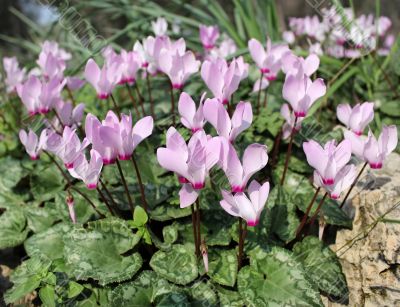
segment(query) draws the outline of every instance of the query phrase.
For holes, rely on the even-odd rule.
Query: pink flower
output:
[[[39,62],[42,54],[44,58],[50,53],[57,58],[61,60],[66,61],[70,60],[72,57],[72,55],[63,49],[59,47],[58,43],[53,41],[45,41],[44,43],[43,41],[41,53],[39,56]]]
[[[216,42],[219,37],[219,31],[218,26],[210,26],[200,25],[199,29],[200,31],[200,40],[202,43],[203,47],[207,50],[214,48]]]
[[[121,78],[121,71],[120,67],[119,62],[114,62],[108,65],[104,65],[101,70],[93,59],[89,59],[86,65],[84,74],[87,81],[96,89],[97,95],[99,99],[107,99],[112,92],[114,88]]]
[[[168,24],[164,17],[158,17],[156,21],[153,21],[151,22],[153,31],[156,36],[164,36],[166,33],[168,28]]]
[[[7,93],[11,93],[16,91],[18,85],[22,83],[24,81],[26,73],[26,69],[25,68],[21,69],[19,68],[19,64],[16,58],[17,57],[4,57],[3,60],[3,65],[6,76],[5,81]]]
[[[320,62],[319,57],[315,54],[311,54],[306,58],[298,57],[291,52],[287,52],[283,57],[282,64],[282,68],[283,72],[287,75],[291,74],[293,75],[304,74],[309,77],[316,72],[319,66]]]
[[[92,149],[90,152],[90,161],[89,163],[86,157],[82,152],[79,156],[75,161],[73,168],[68,169],[70,174],[75,178],[82,180],[86,185],[88,189],[96,189],[97,185],[103,165],[102,158],[96,150]]]
[[[294,114],[290,109],[288,104],[283,104],[281,108],[280,112],[282,116],[286,121],[284,125],[283,124],[282,132],[283,130],[282,138],[285,139],[289,138],[292,132],[295,121],[296,118]],[[303,119],[304,118],[297,118],[297,122],[295,127],[295,131],[300,131],[301,127],[301,123]]]
[[[77,77],[67,77],[66,80],[67,87],[72,91],[78,90],[78,89],[82,88],[85,83],[85,80],[83,80]]]
[[[241,80],[243,76],[244,71],[240,63],[238,64],[237,60],[233,59],[229,66],[224,59],[215,59],[211,61],[207,60],[203,62],[201,69],[201,75],[203,80],[214,96],[216,98],[220,100],[223,104],[227,104],[230,100],[232,95],[238,88]]]
[[[322,178],[322,182],[326,185],[331,185],[335,184],[335,180],[336,176],[339,172],[349,161],[351,157],[351,143],[347,140],[343,140],[340,144],[336,146],[335,140],[330,141],[325,144],[324,149],[316,142],[310,139],[310,141],[303,143],[303,149],[306,155],[307,160],[308,164],[314,168],[319,174]]]
[[[295,42],[295,36],[293,32],[291,31],[284,31],[282,35],[283,40],[287,43],[291,45],[292,44]]]
[[[60,158],[63,162],[66,168],[69,169],[73,168],[78,157],[83,153],[85,148],[89,145],[89,141],[85,138],[82,143],[76,133],[76,131],[65,125],[62,136],[60,136],[54,133],[48,138],[47,149],[52,152]]]
[[[219,47],[214,47],[214,48],[210,50],[209,56],[211,59],[220,58],[225,59],[230,56],[234,54],[237,50],[237,48],[235,42],[230,38],[224,38],[221,43]]]
[[[155,39],[153,36],[149,36],[143,40],[142,43],[140,41],[136,41],[133,48],[134,51],[137,52],[140,57],[141,61],[141,64],[143,68],[147,68],[151,62],[152,63],[154,60],[153,56],[154,52],[154,49]]]
[[[349,104],[342,104],[338,105],[337,110],[337,116],[340,122],[341,122],[349,129],[353,131],[356,135],[361,135],[368,124],[372,121],[374,116],[374,112],[373,108],[375,103],[370,102],[366,102],[362,104],[358,104],[352,108]]]
[[[65,84],[65,80],[60,83],[58,79],[53,79],[46,83],[47,82],[42,83],[35,75],[31,75],[25,83],[17,86],[17,92],[23,103],[27,109],[30,115],[34,115],[39,113],[42,114],[48,113],[55,103],[61,99],[61,92]]]
[[[369,132],[367,141],[366,141],[364,149],[364,158],[369,164],[372,169],[378,169],[382,168],[384,161],[389,154],[396,148],[398,141],[397,128],[394,124],[390,126],[383,126],[381,134],[379,136],[378,141],[375,137],[371,132]]]
[[[354,165],[346,165],[338,172],[334,180],[334,184],[325,184],[323,179],[320,174],[316,171],[314,171],[314,184],[318,187],[323,187],[329,194],[330,198],[335,199],[339,199],[342,192],[351,186],[355,179],[357,174],[356,169]]]
[[[53,55],[53,53],[41,53],[37,62],[41,70],[43,76],[46,80],[55,79],[62,80],[64,76],[64,70],[66,69],[66,65],[65,61]]]
[[[198,131],[198,130],[202,130],[205,123],[203,112],[203,101],[206,93],[203,94],[200,100],[199,106],[197,110],[195,103],[189,94],[182,92],[179,99],[178,106],[179,113],[181,116],[181,121],[184,126],[189,129],[194,133]]]
[[[122,50],[121,53],[120,57],[121,61],[121,79],[118,84],[126,84],[126,83],[131,85],[135,83],[138,70],[140,69],[142,64],[141,61],[140,57],[138,53],[133,51],[127,52],[126,50]]]
[[[183,88],[184,84],[188,78],[199,70],[200,62],[201,61],[197,61],[193,53],[190,51],[185,52],[183,55],[180,55],[178,50],[170,50],[163,48],[160,53],[158,60],[161,71],[167,74],[172,84],[173,88],[179,89]]]
[[[121,121],[119,121],[117,116],[111,111],[109,111],[104,124],[100,128],[100,137],[104,145],[113,148],[118,155],[118,159],[123,160],[129,160],[137,146],[145,139],[151,135],[153,128],[153,118],[150,116],[145,117],[137,121],[133,127],[131,115],[121,114]]]
[[[275,79],[282,65],[282,59],[285,53],[290,51],[287,45],[279,44],[273,45],[268,37],[267,41],[266,50],[258,40],[254,39],[249,40],[248,45],[249,50],[251,56],[261,72],[267,76],[269,81],[271,81]]]
[[[304,75],[288,75],[285,80],[283,87],[282,93],[285,100],[289,102],[293,109],[296,117],[305,117],[309,109],[315,101],[325,95],[326,91],[326,87],[323,80],[319,78],[314,81],[311,80],[307,75],[303,74]]]
[[[239,134],[248,128],[249,128],[252,122],[253,118],[252,108],[250,102],[239,102],[236,107],[231,119],[228,113],[224,107],[219,100],[214,98],[215,99],[207,99],[204,104],[203,113],[205,118],[217,131],[218,135],[223,137],[232,142],[236,139]]]
[[[27,134],[25,130],[20,130],[19,135],[20,140],[23,145],[24,146],[26,151],[29,155],[32,160],[37,160],[39,157],[40,153],[45,147],[45,146],[47,139],[47,132],[48,131],[44,130],[41,132],[40,139],[31,129]]]
[[[55,104],[55,108],[58,115],[61,120],[61,124],[64,126],[79,126],[82,120],[85,107],[85,103],[82,103],[78,104],[74,109],[71,102],[65,102],[61,100],[60,100]]]
[[[255,83],[254,83],[252,92],[255,93],[261,90],[261,91],[269,87],[270,83],[266,77],[264,76],[263,76],[260,81],[260,78],[256,79]],[[261,85],[260,87],[260,83],[261,81]]]
[[[231,186],[232,193],[238,193],[244,191],[250,178],[257,172],[266,166],[268,159],[267,148],[265,145],[257,144],[250,144],[245,150],[243,156],[243,164],[240,160],[234,147],[230,144],[226,145],[226,142],[222,147],[222,153],[223,157],[220,163]]]
[[[183,184],[179,193],[180,197],[180,207],[183,208],[192,204],[196,201],[199,192],[205,185],[205,181],[210,169],[220,160],[221,138],[208,138],[202,129],[193,134],[187,145],[181,135],[171,126],[167,132],[167,141],[166,148],[158,148],[157,153],[157,158],[160,165],[164,168],[177,174],[181,178],[185,178],[186,180],[179,179],[182,182],[188,182]]]
[[[256,181],[254,179],[249,186],[248,191],[249,199],[245,193],[240,192],[233,195],[225,190],[220,191],[222,192],[223,200],[219,203],[225,211],[231,215],[234,216],[240,217],[246,220],[248,226],[257,226],[259,222],[259,218],[268,198],[270,187],[269,182],[264,183],[262,186]]]

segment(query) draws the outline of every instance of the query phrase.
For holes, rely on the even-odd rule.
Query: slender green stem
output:
[[[289,163],[292,151],[292,146],[295,133],[296,129],[295,128],[297,124],[298,117],[295,117],[295,121],[291,132],[290,139],[286,155],[285,165],[280,184],[283,186],[284,182],[285,182],[285,178]]]
[[[118,105],[113,95],[111,93],[110,96],[114,106],[114,108],[117,114],[119,119],[121,119],[121,113]]]
[[[102,187],[106,193],[109,199],[114,207],[117,208],[117,206],[114,199],[113,198],[106,185],[102,180],[103,179],[99,178],[99,181],[102,186]]]
[[[130,98],[134,109],[138,119],[140,118],[140,114],[138,109],[137,106],[136,101],[134,97],[130,87],[129,84],[126,84],[126,89],[127,87],[128,94]]]
[[[243,259],[243,254],[245,238],[247,233],[247,224],[245,223],[244,227],[242,218],[239,217],[239,236],[238,255],[238,271],[241,268]]]
[[[268,86],[265,90],[264,95],[263,108],[265,109],[267,108],[267,104],[268,90]]]
[[[310,202],[302,219],[301,222],[296,231],[296,236],[298,236],[301,232],[303,228],[307,221],[308,216],[314,203],[317,196],[321,188],[322,187],[318,187],[313,196],[311,201]]]
[[[146,200],[144,186],[142,181],[140,172],[135,158],[133,153],[131,157],[131,160],[135,170],[138,181],[141,194],[141,198],[143,206],[143,207],[147,214],[148,209],[148,205]]]
[[[196,213],[194,209],[195,205],[191,205],[192,219],[192,225],[193,229],[194,241],[196,256],[198,257],[200,256],[199,253],[197,238],[197,222]]]
[[[171,109],[172,123],[174,127],[175,125],[175,101],[174,97],[173,88],[172,82],[170,82],[170,91],[171,105]]]
[[[135,88],[139,101],[140,106],[142,110],[143,116],[145,116],[146,115],[143,102],[142,96],[139,90],[137,83],[135,83]]]
[[[197,254],[200,255],[200,251],[201,233],[201,229],[200,227],[201,223],[200,210],[200,197],[198,197],[196,201],[196,215],[197,233],[197,245],[196,250],[197,248]]]
[[[155,119],[154,106],[153,100],[152,97],[152,92],[150,79],[148,71],[146,74],[146,80],[148,92],[148,94],[150,105],[151,116]]]
[[[128,201],[132,214],[134,213],[134,208],[132,199],[129,192],[128,186],[123,173],[119,160],[116,160],[117,167],[120,174],[121,179],[125,190],[126,196],[127,194]]]
[[[76,105],[76,103],[71,90],[70,90],[68,86],[66,86],[67,93],[72,103],[73,107],[77,106]]]
[[[356,178],[352,184],[346,195],[341,204],[340,207],[341,208],[343,207],[350,194],[354,187],[357,183],[361,175],[368,164],[368,162],[365,162],[361,169]]]
[[[273,150],[271,162],[271,167],[274,168],[275,168],[277,160],[278,152],[279,154],[279,149],[283,134],[283,132],[282,127],[279,132],[275,138],[273,148]]]
[[[115,216],[115,215],[109,203],[99,187],[96,188],[96,189],[103,201],[112,215]]]
[[[260,72],[259,87],[257,97],[257,116],[260,112],[260,107],[261,101],[260,103],[261,91],[262,82],[263,74],[264,73]]]

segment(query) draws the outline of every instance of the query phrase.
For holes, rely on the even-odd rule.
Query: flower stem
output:
[[[107,200],[99,187],[96,188],[96,189],[103,201],[112,215],[115,216],[115,215],[108,201]]]
[[[77,106],[76,105],[76,103],[71,90],[67,85],[66,87],[67,93],[72,103],[73,107]]]
[[[135,158],[133,153],[131,157],[131,160],[133,164],[137,177],[140,189],[141,194],[141,198],[144,210],[145,210],[147,214],[148,208],[148,206],[145,195],[144,186],[141,177],[139,169]]]
[[[267,107],[267,102],[268,90],[268,86],[265,90],[264,96],[263,107],[265,110]]]
[[[174,98],[173,87],[172,82],[170,82],[170,91],[171,103],[171,107],[172,123],[174,127],[175,125],[175,102]]]
[[[263,74],[264,73],[260,72],[259,87],[257,97],[257,116],[260,112],[260,103],[261,105],[260,100],[261,92],[262,80]]]
[[[142,110],[143,116],[145,116],[146,115],[143,103],[143,100],[138,87],[137,83],[135,83],[135,89],[138,96],[139,102],[140,105]]]
[[[74,186],[73,186],[71,181],[69,177],[65,173],[62,168],[59,164],[54,158],[54,157],[44,150],[43,152],[49,157],[52,162],[58,169],[67,182],[69,188],[75,191],[88,201],[88,202],[100,217],[104,218],[106,216],[100,212],[98,210],[94,204],[87,195],[86,195]]]
[[[192,218],[192,223],[193,229],[194,241],[196,256],[198,257],[200,256],[199,253],[197,238],[197,222],[196,213],[194,209],[194,205],[191,206]]]
[[[239,248],[238,255],[238,269],[239,271],[242,265],[243,255],[243,253],[245,239],[247,232],[247,226],[246,222],[243,228],[243,222],[242,218],[239,217],[239,239],[238,250]]]
[[[322,206],[328,194],[327,192],[326,192],[323,197],[320,201],[316,210],[311,219],[309,223],[310,225],[311,226],[312,226]]]
[[[152,97],[152,92],[150,78],[148,72],[146,75],[146,80],[148,92],[148,94],[150,105],[151,116],[155,119],[154,106],[153,100]]]
[[[119,119],[121,119],[120,110],[118,105],[113,95],[111,93],[110,96],[114,106],[114,108],[117,114]]]
[[[133,107],[137,116],[138,120],[140,118],[140,114],[138,109],[137,106],[136,102],[130,87],[127,83],[126,86],[126,87],[128,91],[128,94],[130,98],[133,105]]]
[[[298,227],[296,231],[296,238],[300,234],[303,228],[306,223],[307,219],[312,207],[319,192],[321,188],[322,187],[318,187],[313,196],[311,201],[308,206],[304,215],[299,226]]]
[[[341,208],[343,207],[351,192],[354,187],[358,181],[361,175],[368,164],[368,162],[365,162],[361,169],[356,178],[352,184],[346,195],[341,204],[339,207]]]
[[[201,231],[200,227],[201,223],[200,212],[200,197],[198,197],[196,201],[196,215],[197,233],[197,245],[196,250],[197,248],[197,252],[200,256],[200,249],[201,235]]]
[[[130,208],[132,212],[133,215],[134,211],[134,207],[133,204],[128,188],[127,183],[124,176],[119,160],[117,159],[116,161],[117,167],[119,171],[120,175],[125,191],[127,195],[128,200]]]
[[[102,187],[105,191],[109,199],[114,207],[117,208],[117,206],[113,198],[106,185],[102,180],[103,179],[99,178],[99,181],[102,186]]]
[[[280,184],[283,186],[284,182],[285,182],[285,178],[289,163],[292,151],[293,139],[294,139],[295,131],[296,131],[295,128],[297,124],[298,117],[295,117],[295,121],[291,132],[289,144],[286,155],[285,165]]]
[[[271,167],[274,168],[275,168],[276,164],[276,162],[278,154],[281,141],[282,140],[283,132],[282,127],[279,132],[275,138],[273,148],[273,150],[271,162]]]

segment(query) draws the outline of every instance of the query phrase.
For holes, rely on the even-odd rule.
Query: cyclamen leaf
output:
[[[0,249],[17,246],[23,243],[26,238],[28,233],[28,229],[26,227],[26,219],[23,210],[16,207],[12,209],[7,209],[0,217]]]
[[[287,251],[281,248],[274,247],[271,252],[265,253],[260,250],[258,254],[251,259],[251,264],[242,268],[238,275],[238,289],[246,304],[250,306],[267,306],[271,305],[284,306],[322,306],[320,295],[316,286],[308,280],[308,278],[300,263]]]
[[[218,301],[218,298],[216,294],[213,290],[213,287],[210,287],[210,283],[201,281],[196,283],[191,287],[188,289],[190,289],[190,293],[192,297],[191,304],[191,306],[196,306],[200,307],[205,306],[216,306]]]
[[[345,277],[342,272],[341,266],[335,253],[322,243],[317,237],[307,236],[303,241],[296,243],[293,249],[293,253],[297,260],[301,262],[310,280],[312,280],[319,289],[330,295],[337,297],[342,297],[347,295],[348,291]]]
[[[160,275],[168,280],[177,284],[185,285],[191,282],[198,276],[198,272],[197,261],[194,253],[194,249],[187,246],[177,244],[172,246],[171,250],[167,251],[159,251],[154,254],[150,262],[152,269]]]
[[[108,233],[95,230],[75,229],[64,236],[63,240],[65,245],[64,250],[64,257],[67,263],[76,279],[81,280],[85,280],[92,278],[99,281],[99,284],[103,286],[113,282],[120,282],[131,278],[140,268],[142,264],[142,258],[138,252],[126,257],[120,256],[121,246],[115,240],[113,230],[111,227]]]
[[[221,251],[213,249],[209,251],[209,270],[208,274],[213,281],[222,285],[233,287],[236,281],[238,267],[236,251],[235,250]]]

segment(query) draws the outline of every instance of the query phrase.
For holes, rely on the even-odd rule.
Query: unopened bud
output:
[[[74,209],[74,199],[72,195],[68,194],[67,198],[66,199],[67,204],[69,212],[70,217],[72,221],[72,223],[76,224],[76,217]]]
[[[204,240],[203,239],[200,247],[203,259],[204,266],[205,268],[205,272],[208,272],[209,267],[208,266],[209,262],[208,264],[208,252],[207,247]]]

